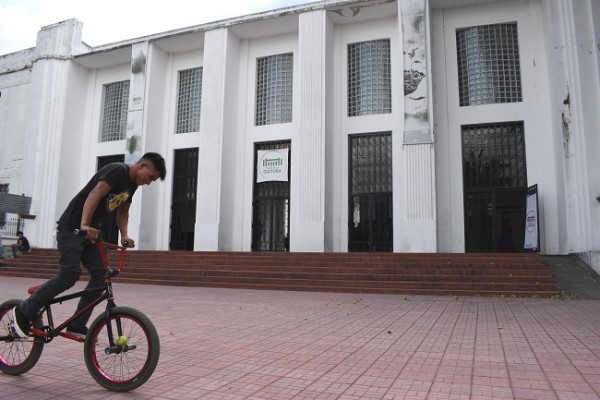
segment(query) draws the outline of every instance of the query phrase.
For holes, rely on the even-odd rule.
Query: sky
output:
[[[92,2],[87,0],[0,0],[0,55],[26,49],[35,46],[38,32],[42,27],[73,18],[80,20],[83,24],[82,40],[90,46],[97,46],[167,31],[280,8],[294,5],[314,2],[316,0],[168,0],[159,2],[144,0],[105,0]]]

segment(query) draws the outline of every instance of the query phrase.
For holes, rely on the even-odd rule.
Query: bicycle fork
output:
[[[111,310],[116,307],[112,294],[112,288],[109,287],[108,293],[107,304],[105,311],[105,321],[109,342],[109,346],[104,349],[105,354],[119,354],[130,350],[134,350],[137,347],[134,345],[124,344],[119,344],[115,341],[115,337],[118,338],[123,336],[123,330],[122,323],[120,318],[115,317],[114,320],[116,327],[116,337],[113,331],[113,325],[111,322]]]

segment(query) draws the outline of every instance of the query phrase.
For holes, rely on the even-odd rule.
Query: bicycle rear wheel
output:
[[[124,392],[130,391],[140,386],[148,380],[156,368],[159,359],[160,347],[158,334],[152,322],[140,311],[127,307],[116,307],[111,309],[108,320],[115,342],[118,336],[123,336],[127,339],[125,344],[109,343],[109,339],[106,315],[104,313],[95,319],[87,334],[84,346],[84,358],[88,370],[97,383],[105,388],[113,391]]]
[[[0,371],[9,375],[20,375],[30,370],[38,361],[42,353],[44,342],[42,339],[34,337],[20,338],[14,333],[12,328],[13,320],[12,309],[17,305],[21,303],[21,300],[13,299],[4,302],[0,306]],[[36,318],[33,322],[34,327],[41,329],[41,318]]]

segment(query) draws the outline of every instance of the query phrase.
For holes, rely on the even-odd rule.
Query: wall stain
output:
[[[563,147],[566,160],[569,158],[569,144],[571,133],[571,129],[570,106],[570,93],[567,93],[567,96],[563,102],[567,109],[561,112],[563,141]]]
[[[352,15],[348,16],[343,14],[345,10],[348,10],[345,8],[340,8],[328,10],[329,11],[337,14],[343,17],[352,18],[357,16],[363,8],[367,8],[380,5],[396,2],[398,0],[386,0],[378,2],[360,6],[350,7],[349,8],[351,11]]]
[[[146,57],[144,53],[140,52],[132,61],[132,65],[131,70],[132,74],[144,73],[145,69],[146,61]]]

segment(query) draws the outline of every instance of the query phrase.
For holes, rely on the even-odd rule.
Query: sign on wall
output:
[[[537,185],[533,185],[527,189],[526,200],[526,211],[525,232],[524,251],[538,252],[540,247],[539,242],[538,204]]]
[[[289,148],[282,148],[284,149],[261,150],[257,151],[257,183],[272,181],[288,181],[288,161]]]

